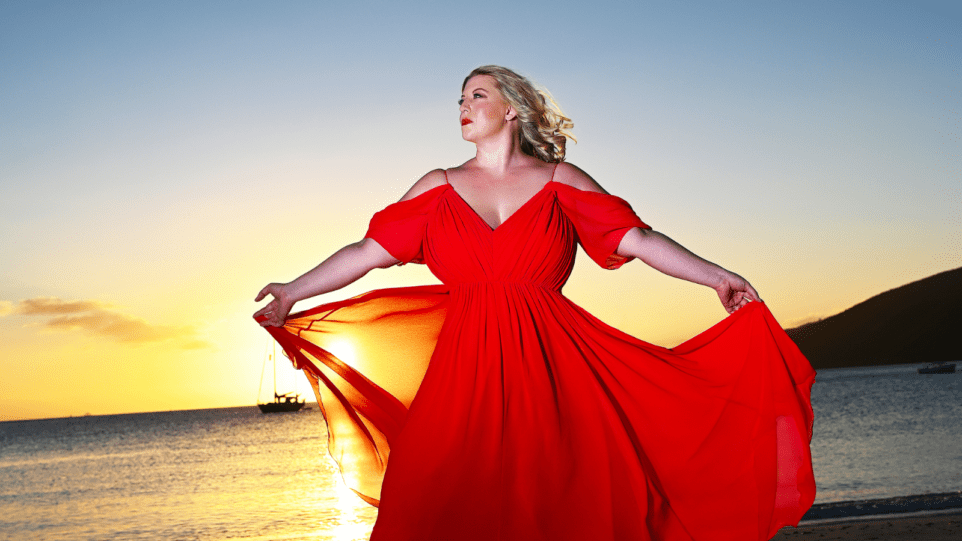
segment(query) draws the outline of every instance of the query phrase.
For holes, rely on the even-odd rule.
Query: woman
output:
[[[744,278],[698,257],[643,223],[623,200],[607,194],[589,175],[564,161],[565,138],[572,125],[547,95],[509,69],[485,65],[469,74],[462,87],[460,119],[463,138],[477,145],[476,157],[456,168],[426,173],[400,200],[375,215],[363,240],[345,247],[290,284],[268,284],[256,298],[274,297],[256,316],[312,381],[328,423],[330,449],[352,489],[380,510],[371,539],[609,539],[722,540],[768,539],[783,525],[796,523],[815,498],[809,449],[812,421],[809,394],[814,372]],[[647,344],[605,325],[559,293],[572,268],[577,242],[597,264],[613,269],[636,257],[661,272],[714,288],[730,317],[673,350]],[[383,290],[287,317],[295,301],[342,288],[373,269],[411,262],[425,262],[445,286]]]

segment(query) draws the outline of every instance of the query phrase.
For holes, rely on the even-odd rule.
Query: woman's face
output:
[[[459,101],[460,109],[460,120],[463,138],[468,141],[477,142],[487,137],[502,132],[516,115],[512,107],[505,101],[497,87],[496,81],[488,75],[476,75],[466,82]]]

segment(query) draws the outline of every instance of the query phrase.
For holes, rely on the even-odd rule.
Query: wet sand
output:
[[[889,516],[876,517],[838,523],[803,525],[798,528],[783,528],[771,541],[801,540],[834,541],[867,541],[871,540],[884,541],[957,541],[962,540],[962,511],[956,513],[936,515],[907,517]]]

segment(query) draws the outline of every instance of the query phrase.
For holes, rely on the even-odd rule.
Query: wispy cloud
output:
[[[22,315],[54,315],[111,309],[111,305],[93,300],[86,300],[64,301],[58,298],[52,297],[36,297],[36,298],[21,300],[15,308],[15,313]]]
[[[95,300],[82,300],[66,301],[53,297],[37,297],[23,300],[15,304],[8,301],[0,301],[0,316],[16,315],[48,317],[41,325],[48,329],[62,331],[77,331],[121,343],[136,344],[169,342],[183,349],[200,349],[212,346],[198,337],[196,329],[192,326],[173,326],[152,324],[141,318],[120,312],[110,304]]]

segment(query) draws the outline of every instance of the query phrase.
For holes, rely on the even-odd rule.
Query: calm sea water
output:
[[[366,540],[377,513],[342,486],[328,456],[322,418],[318,411],[266,416],[253,407],[0,423],[0,539],[45,539],[54,540],[121,539]],[[893,367],[822,370],[812,393],[816,419],[813,447],[819,502],[860,499],[962,490],[962,374],[920,376],[914,364]]]

